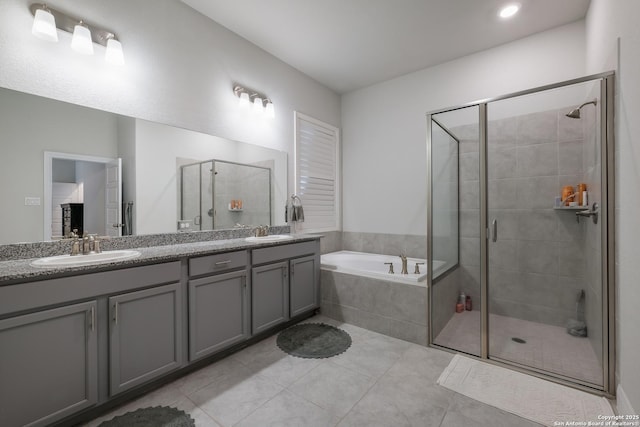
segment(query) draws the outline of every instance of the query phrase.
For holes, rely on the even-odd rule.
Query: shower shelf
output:
[[[236,212],[240,212],[244,210],[241,208],[228,208],[229,211]]]
[[[576,210],[585,210],[590,208],[587,206],[567,206],[555,207],[554,205],[553,209],[556,210],[567,210],[571,211]]]

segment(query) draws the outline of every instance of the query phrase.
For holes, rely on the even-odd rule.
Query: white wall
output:
[[[51,151],[112,158],[117,157],[116,116],[109,114],[47,99],[43,99],[7,90],[0,89],[0,199],[6,204],[6,208],[0,210],[0,244],[39,241],[43,240],[44,206],[43,174],[44,170],[44,151]],[[41,206],[24,206],[24,197],[41,197]],[[1,69],[0,76],[4,76],[4,64],[0,58]]]
[[[580,21],[475,54],[362,89],[343,96],[342,109],[343,137],[343,227],[345,231],[402,234],[426,234],[426,178],[425,113],[431,111],[573,78],[584,75],[584,22]]]
[[[29,10],[30,0],[3,0],[0,4],[0,86],[40,95],[121,114],[195,130],[235,140],[247,142],[293,153],[293,111],[297,110],[340,127],[340,97],[310,78],[176,0],[161,0],[150,2],[123,0],[80,2],[69,0],[56,0],[54,7],[116,32],[123,45],[127,65],[121,69],[105,65],[102,57],[103,47],[95,45],[97,55],[88,58],[74,53],[68,46],[71,35],[59,32],[60,42],[54,45],[31,36],[32,17]],[[239,111],[232,87],[234,81],[264,93],[274,101],[276,120],[257,121]],[[289,188],[293,188],[293,174],[289,173]],[[291,154],[288,161],[291,172],[293,163]]]
[[[636,0],[592,0],[586,22],[587,59],[587,72],[594,73],[617,68],[616,128],[616,257],[617,305],[618,408],[621,413],[638,413],[640,409],[640,371],[637,366],[640,349],[640,337],[637,326],[640,322],[640,310],[636,307],[640,297],[640,265],[637,253],[640,231],[638,224],[640,176],[640,148],[638,144],[640,107],[640,28],[636,19],[640,16],[640,3]],[[618,57],[617,41],[618,37],[620,49]]]

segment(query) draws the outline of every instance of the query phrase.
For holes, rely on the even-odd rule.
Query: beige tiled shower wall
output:
[[[563,185],[576,185],[585,181],[584,121],[564,117],[571,108],[547,111],[492,121],[489,115],[488,134],[488,151],[489,220],[498,219],[498,241],[489,243],[490,291],[490,309],[492,313],[561,326],[565,325],[568,319],[576,317],[576,297],[585,286],[585,221],[576,223],[575,212],[553,210],[553,204]],[[477,128],[474,124],[472,133],[464,127],[453,129],[454,134],[462,136],[460,146],[460,251],[461,255],[460,288],[479,302],[480,250],[479,227],[479,160]]]

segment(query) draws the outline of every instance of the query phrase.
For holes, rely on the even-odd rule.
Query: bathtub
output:
[[[321,255],[321,312],[328,317],[393,337],[423,345],[427,345],[427,265],[420,265],[421,274],[413,274],[416,262],[423,263],[425,259],[408,258],[408,275],[401,274],[401,260],[399,256],[374,254],[348,251],[341,251]],[[388,262],[393,262],[395,274],[388,274]],[[436,267],[444,263],[438,261]]]
[[[409,274],[401,274],[401,260],[399,256],[385,255],[346,251],[341,251],[321,255],[321,269],[326,270],[398,282],[414,284],[425,287],[427,274],[427,268],[426,259],[408,258],[407,262]],[[421,274],[414,274],[415,266],[416,263],[425,263],[420,268]],[[434,266],[437,270],[445,263],[441,261],[434,261]],[[394,274],[389,274],[389,265],[384,265],[389,262],[393,263]]]

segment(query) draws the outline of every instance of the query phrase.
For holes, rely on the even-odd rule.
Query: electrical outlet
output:
[[[184,231],[188,231],[190,228],[190,221],[184,220],[178,220],[178,230]]]
[[[41,201],[40,197],[25,197],[25,203],[24,201],[25,206],[39,206],[41,205]]]

